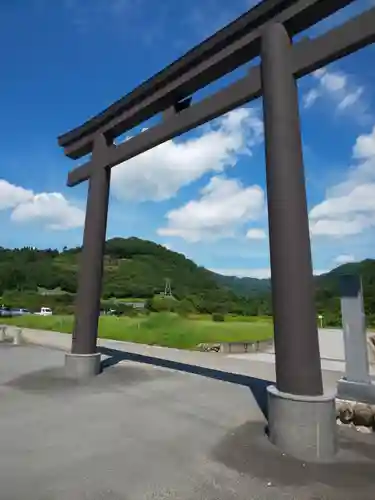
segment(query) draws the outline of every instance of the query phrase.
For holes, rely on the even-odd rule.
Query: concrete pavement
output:
[[[70,336],[62,334],[29,332],[39,343],[46,341],[51,347],[34,345],[14,346],[0,344],[0,500],[100,500],[138,500],[165,499],[188,500],[314,500],[350,500],[357,498],[372,500],[374,488],[375,440],[373,435],[365,435],[339,427],[341,451],[334,464],[305,464],[283,455],[270,444],[264,433],[265,419],[261,406],[265,385],[274,377],[273,364],[232,359],[212,353],[196,353],[109,341],[99,342],[107,357],[107,367],[102,374],[87,382],[77,382],[63,377],[64,350],[70,346]],[[325,375],[325,384],[329,387],[340,374],[328,371]]]
[[[341,329],[318,329],[321,360],[321,365],[323,370],[336,372],[345,373],[345,354],[343,332]],[[272,345],[266,352],[235,354],[230,354],[229,356],[238,360],[259,361],[274,364],[275,360],[274,353],[274,348]],[[370,373],[375,376],[375,365],[373,362],[370,366]],[[373,359],[373,353],[369,353],[370,364]]]
[[[178,363],[178,362],[211,369],[222,370],[240,375],[257,377],[266,380],[275,381],[274,355],[270,353],[237,354],[237,355],[188,351],[112,340],[98,339],[98,346],[125,352],[129,354],[145,356]],[[71,346],[71,335],[47,331],[27,329],[23,329],[23,336],[27,342],[69,351]],[[323,379],[326,391],[331,391],[336,389],[336,382],[340,379],[344,372],[344,364],[338,363],[323,371]]]

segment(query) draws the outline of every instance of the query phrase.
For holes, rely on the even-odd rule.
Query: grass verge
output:
[[[99,319],[99,337],[109,339],[185,349],[193,349],[200,343],[239,341],[259,341],[273,338],[273,327],[272,322],[268,320],[249,322],[237,322],[233,321],[218,323],[208,320],[185,319],[171,313],[159,313],[144,317],[136,318],[105,316]],[[27,328],[55,331],[65,333],[71,333],[73,328],[73,316],[49,316],[45,317],[29,315],[13,318],[1,318],[1,322],[5,324],[11,324]]]

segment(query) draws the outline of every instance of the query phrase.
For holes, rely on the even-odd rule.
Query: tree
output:
[[[182,299],[182,300],[178,302],[175,308],[175,310],[179,315],[184,317],[195,312],[196,312],[196,310],[193,304],[190,300],[186,299]]]

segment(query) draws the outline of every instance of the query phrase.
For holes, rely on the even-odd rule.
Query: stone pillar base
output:
[[[83,354],[67,353],[65,356],[65,372],[66,376],[70,378],[81,379],[89,378],[94,376],[100,373],[101,369],[101,357],[100,353],[87,354]]]
[[[343,378],[338,381],[337,386],[337,397],[344,400],[348,400],[360,402],[370,404],[375,404],[375,384],[371,383],[361,382],[356,382],[348,380]]]
[[[0,342],[4,342],[6,339],[6,326],[0,325]]]
[[[308,461],[328,461],[334,459],[337,451],[337,436],[335,402],[335,395],[309,396],[300,396],[281,392],[274,386],[268,386],[268,409],[269,415],[268,422],[269,440],[283,452],[298,459]]]
[[[23,341],[22,336],[22,332],[20,328],[15,328],[14,330],[13,341],[13,345],[20,345],[22,342]]]

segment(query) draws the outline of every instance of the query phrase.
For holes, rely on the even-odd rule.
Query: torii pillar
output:
[[[270,440],[285,452],[305,460],[332,458],[336,451],[336,429],[334,395],[323,395],[323,388],[314,297],[314,288],[305,182],[301,140],[297,85],[293,72],[292,47],[290,37],[282,24],[273,24],[265,28],[261,44],[261,68],[265,133],[268,211],[275,342],[276,386],[268,387],[269,417],[268,428]]]
[[[103,270],[103,261],[106,233],[110,185],[110,168],[104,168],[108,147],[108,143],[103,135],[99,134],[95,140],[92,156],[94,166],[89,181],[82,251],[80,258],[80,271],[75,309],[75,321],[72,339],[71,353],[66,354],[65,367],[67,376],[74,378],[85,378],[98,374],[101,368],[100,355],[97,351],[97,332],[100,313],[100,304]]]

